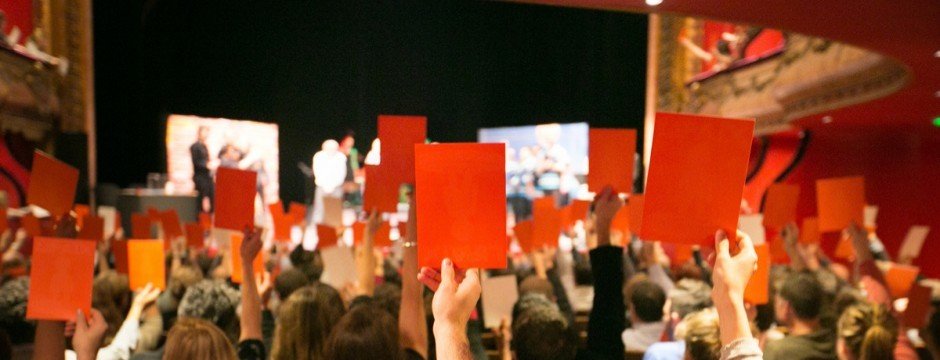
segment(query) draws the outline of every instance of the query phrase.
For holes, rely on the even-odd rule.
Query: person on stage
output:
[[[345,182],[347,171],[347,158],[339,149],[339,144],[334,140],[327,140],[323,142],[320,152],[315,153],[312,159],[312,166],[316,188],[314,198],[314,223],[320,223],[323,216],[323,197],[327,196],[335,198],[342,198],[343,194],[342,186]]]
[[[209,152],[206,144],[209,134],[209,129],[205,126],[200,126],[198,130],[197,141],[191,145],[190,150],[193,166],[193,180],[199,199],[202,212],[211,212],[214,198],[214,185],[211,173],[210,166]]]

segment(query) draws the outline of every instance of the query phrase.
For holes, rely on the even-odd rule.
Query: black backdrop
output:
[[[348,129],[356,132],[357,148],[365,152],[375,134],[375,119],[379,113],[428,115],[430,138],[437,141],[475,141],[477,128],[550,122],[585,122],[604,127],[642,127],[647,33],[647,17],[643,15],[485,1],[404,0],[400,1],[282,1],[102,0],[94,2],[95,69],[99,180],[124,186],[143,182],[147,172],[165,171],[165,118],[174,113],[276,122],[280,128],[281,196],[289,200],[300,200],[306,184],[296,165],[298,161],[308,162],[324,139],[341,137]]]

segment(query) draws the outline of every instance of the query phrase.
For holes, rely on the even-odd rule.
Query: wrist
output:
[[[433,332],[436,338],[461,338],[466,339],[466,323],[461,324],[459,321],[443,320],[441,321],[435,321],[433,325]]]

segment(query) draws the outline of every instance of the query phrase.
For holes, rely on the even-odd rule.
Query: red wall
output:
[[[25,43],[25,39],[33,32],[33,23],[32,0],[9,0],[0,2],[0,9],[5,13],[7,20],[6,28],[1,29],[8,35],[14,26],[19,27],[21,34],[19,41],[20,44]]]
[[[821,178],[858,175],[864,176],[866,181],[866,197],[869,204],[880,206],[877,221],[878,228],[877,232],[891,255],[895,255],[909,228],[913,225],[929,225],[931,229],[921,254],[914,264],[922,266],[922,272],[931,277],[940,277],[940,250],[940,246],[930,246],[940,243],[940,128],[923,127],[902,129],[886,127],[840,128],[823,126],[812,132],[809,144],[800,163],[783,182],[801,185],[801,196],[798,211],[801,217],[815,215],[815,180]]]

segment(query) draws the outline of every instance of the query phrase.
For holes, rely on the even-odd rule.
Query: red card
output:
[[[775,237],[770,243],[771,248],[770,248],[772,260],[773,264],[789,264],[789,257],[786,252],[785,245],[785,241],[779,237]]]
[[[507,261],[505,167],[505,144],[460,144],[415,145],[417,219],[418,217],[419,265],[437,268],[445,257],[450,258],[458,268],[506,268]],[[383,141],[383,165],[385,148]]]
[[[364,165],[365,177],[365,185],[363,197],[363,209],[370,213],[374,208],[381,212],[396,212],[399,199],[399,195],[400,183],[395,183],[391,177],[385,174],[384,168],[376,166]]]
[[[194,249],[201,249],[204,245],[205,234],[205,230],[200,223],[187,223],[185,227],[187,242],[187,247]]]
[[[406,237],[407,233],[407,229],[408,225],[407,221],[399,221],[397,228],[399,233],[399,237],[400,239],[404,239]]]
[[[80,229],[84,227],[84,217],[90,214],[90,209],[88,205],[80,204],[74,204],[73,211],[75,212],[76,226]]]
[[[160,213],[156,208],[152,207],[148,207],[146,210],[146,214],[152,223],[159,223],[161,220]]]
[[[337,233],[335,228],[327,225],[317,224],[316,228],[318,239],[317,248],[321,249],[332,246],[336,246],[338,242],[338,238]]]
[[[81,309],[84,314],[90,314],[96,241],[36,237],[31,261],[30,282],[26,318],[37,320],[58,320],[65,321],[74,320],[77,310]]]
[[[143,288],[149,283],[163,291],[166,287],[166,281],[165,258],[163,241],[157,240],[130,240],[126,242],[127,250],[129,285],[130,289],[135,290]]]
[[[281,202],[279,200],[277,203],[269,205],[269,208],[272,218],[274,234],[274,239],[282,242],[291,240],[290,236],[291,234],[291,228],[294,222],[292,217],[284,212]]]
[[[253,171],[247,171],[225,168],[219,168],[216,175],[216,186],[214,227],[238,231],[242,231],[247,227],[252,227],[254,223],[254,199],[256,192],[256,185],[257,173]]]
[[[641,194],[634,194],[629,197],[627,206],[629,209],[630,216],[629,227],[630,231],[634,234],[640,234],[644,210],[644,196]]]
[[[131,215],[131,221],[132,225],[131,234],[131,238],[136,239],[148,239],[153,238],[151,229],[152,225],[150,217],[145,214],[136,213]]]
[[[801,244],[805,244],[818,243],[821,237],[819,230],[818,223],[818,219],[815,217],[808,217],[803,219],[802,226],[800,229],[800,236],[799,241]]]
[[[586,218],[591,202],[586,200],[573,200],[570,204],[563,209],[563,227],[567,228],[574,225],[578,220],[582,220]]]
[[[128,256],[128,241],[124,240],[115,240],[112,244],[112,252],[114,256],[115,260],[115,270],[120,273],[125,274],[125,275],[129,273]]]
[[[713,242],[715,231],[721,229],[731,234],[736,231],[744,183],[753,135],[754,121],[665,113],[657,113],[645,198],[641,235],[643,239],[686,244],[707,244]]]
[[[169,209],[165,211],[160,213],[160,220],[163,228],[164,234],[167,240],[172,240],[179,236],[183,236],[183,231],[181,227],[179,217],[175,209]]]
[[[833,255],[837,258],[849,260],[854,258],[855,254],[851,238],[847,236],[842,236],[837,244],[836,248]]]
[[[903,327],[919,329],[925,327],[927,320],[927,314],[931,307],[931,288],[918,284],[914,284],[911,288],[908,294],[908,304],[902,316]]]
[[[537,247],[534,242],[533,233],[533,220],[528,220],[526,221],[517,222],[513,229],[513,231],[517,241],[523,252],[528,253],[535,251]]]
[[[771,257],[769,245],[767,243],[755,246],[755,250],[758,256],[757,267],[747,284],[744,296],[745,302],[755,305],[760,305],[768,303],[769,299],[769,283],[770,277]]]
[[[42,228],[40,224],[39,219],[35,217],[31,212],[21,217],[21,225],[28,235],[35,236],[42,236]]]
[[[76,238],[82,239],[86,239],[98,241],[104,239],[104,219],[93,215],[85,215],[83,219],[83,224]]]
[[[559,235],[561,230],[561,213],[555,206],[555,199],[552,197],[544,197],[533,200],[533,246],[538,247],[544,246],[557,247]]]
[[[391,227],[389,223],[383,222],[380,226],[375,235],[373,241],[373,247],[387,247],[392,245],[390,235]],[[357,222],[353,224],[354,244],[358,245],[362,244],[362,240],[365,233],[367,224],[364,222]],[[399,223],[399,230],[403,232],[404,228],[403,223]]]
[[[378,120],[378,137],[381,142],[381,160],[380,165],[383,175],[388,177],[387,181],[397,189],[402,183],[415,184],[415,145],[425,143],[426,138],[427,118],[423,116],[379,115]]]
[[[589,191],[599,192],[606,186],[612,186],[617,192],[631,193],[633,187],[634,155],[636,151],[636,129],[597,129],[591,128],[589,132],[589,158],[588,179]]]
[[[3,207],[4,208],[0,208],[0,234],[1,234],[6,231],[9,227],[9,221],[7,215],[7,208]]]
[[[622,207],[615,215],[611,223],[611,230],[620,232],[624,238],[625,238],[631,235],[630,228],[630,211],[629,207]],[[624,240],[625,243],[629,241]]]
[[[843,177],[817,180],[816,184],[817,198],[817,211],[819,218],[819,232],[841,231],[849,226],[853,222],[860,226],[864,224],[865,193],[864,178],[860,177]]]
[[[232,252],[231,269],[231,279],[233,283],[241,284],[244,280],[242,272],[243,272],[242,260],[240,250],[243,239],[243,234],[240,232],[231,232],[230,239]],[[264,267],[263,250],[256,257],[253,261],[253,266],[254,274],[259,274],[264,272]]]
[[[201,226],[205,229],[212,229],[212,226],[211,215],[207,213],[199,213],[198,217],[198,221]]]
[[[47,210],[55,219],[71,211],[75,195],[79,174],[78,170],[40,151],[35,151],[27,194],[28,203],[39,206]]]
[[[307,208],[302,203],[291,202],[289,206],[289,211],[288,213],[293,220],[293,224],[297,225],[302,223],[305,220]]]
[[[887,282],[888,288],[893,299],[902,298],[907,296],[920,271],[918,267],[896,264],[892,264],[892,265],[885,274],[885,279]]]
[[[796,221],[797,211],[797,206],[800,190],[799,186],[775,183],[768,188],[763,205],[763,226],[781,230],[786,224]]]

